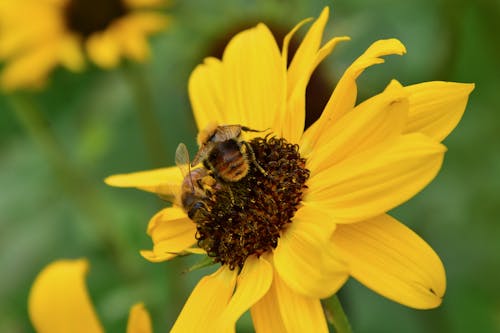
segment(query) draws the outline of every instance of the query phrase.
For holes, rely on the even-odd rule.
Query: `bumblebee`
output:
[[[218,189],[215,178],[211,176],[209,170],[202,168],[190,169],[189,154],[186,146],[182,143],[180,143],[176,151],[175,160],[176,164],[180,169],[184,178],[181,186],[180,203],[185,211],[192,220],[195,217],[197,212],[201,209],[208,209],[205,200]]]
[[[261,132],[239,125],[211,125],[198,135],[199,150],[193,160],[190,166],[194,166],[201,162],[207,169],[212,171],[215,177],[225,182],[236,182],[242,179],[248,174],[251,162],[262,174],[267,175],[266,171],[260,166],[256,160],[254,152],[250,144],[242,139],[242,132]]]

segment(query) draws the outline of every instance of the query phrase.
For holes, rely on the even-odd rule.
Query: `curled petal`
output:
[[[433,308],[440,305],[446,288],[445,272],[441,260],[428,244],[407,227],[388,215],[382,215],[370,220],[348,225],[339,225],[332,237],[332,243],[336,251],[348,262],[352,276],[371,289],[392,300],[410,307],[421,309]]]
[[[318,120],[316,126],[312,126],[304,134],[302,142],[305,151],[310,151],[314,148],[321,136],[328,132],[330,126],[336,121],[353,109],[356,101],[357,93],[356,80],[365,69],[375,64],[383,63],[385,61],[380,57],[388,55],[395,54],[403,55],[406,51],[404,46],[398,39],[389,39],[385,40],[380,40],[374,43],[347,69],[339,81],[326,106],[321,116]]]
[[[35,280],[31,289],[28,300],[28,310],[31,321],[37,332],[42,333],[64,333],[68,332],[83,333],[99,333],[104,331],[98,319],[87,291],[85,280],[85,276],[88,270],[88,264],[86,260],[81,259],[79,260],[61,260],[53,262],[44,268],[39,274]]]
[[[145,250],[141,251],[141,255],[150,261],[155,262],[159,262],[169,260],[173,258],[178,254],[191,247],[196,241],[195,237],[196,227],[194,223],[190,220],[182,209],[176,207],[164,208],[159,212],[150,220],[147,231],[153,241],[153,251]]]

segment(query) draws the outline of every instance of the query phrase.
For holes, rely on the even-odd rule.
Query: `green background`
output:
[[[151,248],[151,242],[145,231],[149,218],[165,204],[154,195],[134,190],[107,187],[102,181],[107,175],[149,169],[159,165],[173,165],[176,144],[183,141],[194,151],[196,132],[187,95],[187,81],[191,71],[205,56],[219,54],[232,34],[261,21],[269,24],[281,36],[303,18],[318,15],[325,5],[331,5],[332,13],[325,37],[349,35],[353,40],[340,45],[316,74],[320,79],[308,102],[325,100],[322,90],[330,91],[345,68],[374,40],[396,36],[407,46],[408,55],[387,57],[387,63],[368,69],[358,81],[360,101],[380,91],[394,77],[405,85],[434,80],[476,83],[461,123],[445,142],[449,149],[441,172],[431,185],[393,213],[428,241],[440,256],[447,270],[447,292],[441,308],[428,311],[413,310],[387,300],[350,279],[340,295],[355,332],[500,332],[500,130],[500,106],[498,102],[500,62],[500,4],[496,1],[383,1],[353,0],[334,1],[210,1],[180,0],[167,10],[174,20],[170,29],[152,38],[152,59],[146,66],[127,64],[113,71],[104,71],[91,67],[81,75],[57,69],[44,91],[34,94],[0,95],[0,332],[33,332],[25,309],[29,288],[37,273],[48,263],[59,258],[89,258],[91,268],[87,280],[91,296],[100,318],[108,332],[124,332],[130,305],[142,300],[152,315],[156,333],[168,330],[198,279],[211,269],[188,273],[183,272],[193,263],[193,258],[181,258],[169,263],[152,264],[139,257],[138,250]],[[28,107],[37,106],[75,171],[69,177],[25,127],[15,111],[17,107]],[[150,155],[140,119],[141,113],[149,105],[159,120],[156,124],[162,130],[159,145],[162,154]],[[252,332],[251,320],[247,314],[238,324],[238,332]],[[77,177],[80,183],[67,181]]]

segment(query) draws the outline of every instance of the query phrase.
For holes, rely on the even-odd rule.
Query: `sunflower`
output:
[[[197,126],[203,165],[184,175],[175,167],[111,176],[106,179],[107,184],[120,187],[133,187],[173,198],[174,205],[158,212],[150,221],[147,232],[152,237],[153,249],[141,252],[151,262],[162,262],[184,252],[205,253],[220,265],[216,272],[202,278],[192,292],[173,327],[172,332],[234,331],[236,320],[249,309],[257,332],[327,332],[327,325],[320,300],[335,294],[350,276],[387,298],[410,307],[420,309],[434,308],[440,304],[445,291],[445,271],[439,258],[429,245],[416,234],[387,213],[419,192],[435,177],[441,166],[446,148],[440,142],[457,126],[474,85],[446,82],[428,82],[404,87],[394,80],[379,94],[356,105],[356,79],[367,67],[384,62],[382,56],[406,53],[403,43],[395,39],[377,40],[347,68],[334,90],[319,119],[304,131],[306,86],[315,68],[345,37],[335,37],[322,45],[323,33],[330,11],[326,8],[308,30],[292,60],[288,63],[288,45],[295,32],[309,20],[302,21],[284,38],[281,52],[270,30],[263,24],[237,34],[228,44],[221,59],[208,58],[192,72],[189,82],[189,93]],[[230,170],[241,168],[237,148],[249,167],[241,181],[223,180],[221,164],[235,162]],[[237,155],[227,157],[228,150]]]
[[[30,291],[28,301],[28,311],[32,324],[38,333],[99,333],[104,331],[92,305],[85,283],[85,276],[88,271],[89,264],[84,258],[75,260],[57,260],[46,266],[37,276]],[[131,308],[127,326],[127,333],[147,333],[152,332],[150,316],[142,303],[137,303]]]
[[[121,56],[137,61],[144,61],[148,56],[149,49],[146,38],[149,34],[159,31],[165,27],[167,19],[164,15],[146,10],[163,4],[164,0],[107,0],[103,1],[77,0],[0,0],[0,60],[7,62],[0,78],[2,87],[7,90],[22,88],[36,88],[42,86],[51,71],[57,66],[61,65],[73,71],[79,71],[84,67],[85,55],[101,68],[112,68],[119,64]]]

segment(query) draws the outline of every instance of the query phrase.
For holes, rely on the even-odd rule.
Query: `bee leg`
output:
[[[255,154],[253,150],[253,149],[249,143],[245,141],[246,142],[243,142],[247,150],[248,154],[250,154],[250,158],[251,160],[260,172],[265,176],[269,175],[268,174],[260,165],[257,161],[256,158]]]
[[[231,202],[234,207],[235,204],[235,200],[234,195],[229,185],[227,185],[227,189],[230,197]]]

